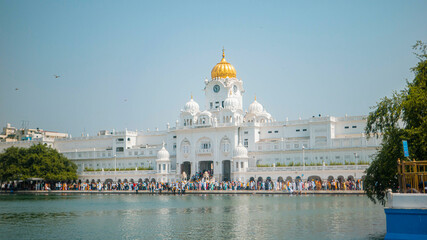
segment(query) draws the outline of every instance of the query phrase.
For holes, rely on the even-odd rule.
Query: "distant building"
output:
[[[36,143],[42,143],[53,147],[53,142],[55,139],[68,138],[68,133],[62,133],[51,131],[47,131],[38,128],[34,129],[30,129],[24,128],[17,129],[16,127],[12,127],[10,123],[7,123],[6,127],[3,127],[3,131],[0,135],[0,142],[5,143],[0,145],[0,150],[1,150],[9,146],[15,145],[24,146],[29,146]]]
[[[6,127],[4,127],[2,132],[0,135],[0,142],[11,142],[18,141],[16,134],[17,134],[17,130],[15,127],[11,127],[11,124],[9,123],[7,123]]]

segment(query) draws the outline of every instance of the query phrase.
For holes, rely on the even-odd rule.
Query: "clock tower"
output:
[[[205,109],[206,109],[212,112],[217,111],[224,108],[224,101],[228,98],[233,98],[237,100],[238,104],[238,109],[242,109],[242,96],[244,92],[243,86],[243,82],[236,78],[236,71],[234,67],[229,63],[225,59],[225,54],[223,49],[222,59],[219,63],[215,65],[211,72],[211,80],[205,79],[205,90],[206,102]]]

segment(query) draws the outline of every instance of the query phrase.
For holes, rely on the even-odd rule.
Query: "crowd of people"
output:
[[[256,181],[252,178],[250,182],[234,181],[216,181],[209,172],[202,173],[204,174],[197,173],[186,180],[166,183],[153,181],[125,182],[62,182],[50,183],[41,181],[26,186],[26,190],[61,190],[66,191],[70,190],[93,191],[114,191],[118,190],[125,191],[139,191],[162,192],[184,193],[186,191],[202,191],[217,190],[230,191],[234,190],[271,191],[286,191],[291,193],[295,192],[311,190],[363,190],[363,182],[361,179],[355,180],[351,179],[338,181],[334,179],[330,180],[311,179],[304,181],[299,180],[293,181],[273,181],[270,179],[263,181]],[[1,187],[4,191],[12,190],[17,187],[13,183],[3,183]]]

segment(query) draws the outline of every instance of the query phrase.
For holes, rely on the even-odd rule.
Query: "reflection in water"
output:
[[[5,222],[9,221],[18,222],[31,222],[35,220],[38,221],[42,221],[43,219],[60,218],[69,218],[74,217],[77,215],[75,213],[69,212],[61,212],[43,213],[37,212],[39,213],[0,213],[0,222]]]
[[[196,239],[204,238],[215,239],[233,238],[238,239],[376,239],[385,236],[385,216],[381,206],[373,205],[365,196],[298,196],[276,195],[204,195],[163,195],[55,195],[0,195],[0,230],[4,239],[68,239],[72,238],[85,239]]]

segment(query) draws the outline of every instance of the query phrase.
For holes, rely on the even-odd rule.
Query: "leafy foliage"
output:
[[[41,144],[31,146],[30,148],[25,148],[11,147],[5,150],[4,153],[0,154],[0,181],[8,181],[21,179],[22,180],[30,178],[42,178],[47,181],[57,181],[76,180],[77,176],[76,172],[77,166],[61,154],[56,151],[56,150]]]
[[[421,160],[427,160],[427,50],[427,46],[419,40],[412,48],[420,53],[415,53],[420,62],[412,69],[415,75],[413,82],[407,82],[407,87],[399,92],[394,92],[391,98],[385,97],[374,107],[374,111],[369,114],[365,131],[368,136],[382,137],[383,139],[380,149],[375,156],[370,166],[366,171],[365,188],[368,197],[374,202],[379,202],[385,206],[386,200],[386,190],[391,188],[394,192],[398,190],[397,167],[397,159],[404,157],[403,153],[402,140],[407,140],[409,145],[410,159]]]

